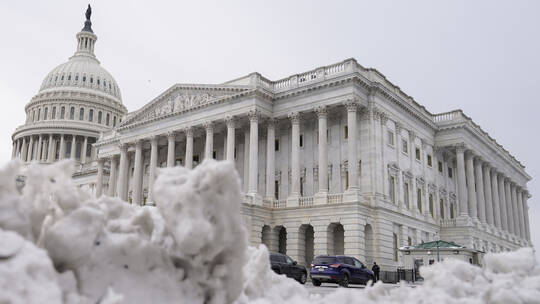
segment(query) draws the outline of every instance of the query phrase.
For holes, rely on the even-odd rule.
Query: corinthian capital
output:
[[[346,108],[348,112],[353,112],[357,111],[358,105],[358,99],[356,98],[353,98],[346,100],[343,104]]]
[[[299,112],[291,112],[293,113],[289,113],[288,116],[291,121],[292,124],[299,124],[301,119],[301,116]]]
[[[186,137],[193,137],[193,128],[191,127],[185,127],[183,130],[186,135]]]
[[[234,116],[228,115],[230,116],[225,117],[224,121],[225,121],[227,128],[235,128],[236,126],[236,120]]]
[[[464,153],[467,149],[466,145],[463,143],[459,143],[454,146],[456,150],[457,153]]]
[[[253,109],[254,110],[250,110],[247,114],[250,122],[258,122],[259,117],[260,115],[260,111]]]
[[[327,108],[325,105],[322,105],[315,108],[316,115],[317,113],[318,118],[323,118],[327,117],[328,113]]]
[[[204,127],[207,132],[213,132],[213,125],[212,121],[205,121],[203,124]]]

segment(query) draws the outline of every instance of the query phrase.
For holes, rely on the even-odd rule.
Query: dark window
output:
[[[98,113],[98,124],[101,124],[102,120],[102,113],[100,110]]]
[[[275,184],[275,188],[274,195],[275,199],[279,199],[279,183],[276,179]]]
[[[453,174],[452,169],[451,167],[448,167],[448,174],[449,178],[453,178]]]
[[[316,257],[313,262],[313,264],[320,264],[325,265],[332,264],[336,262],[336,258],[334,257]]]
[[[43,119],[46,120],[48,119],[48,109],[46,106],[44,110],[44,115]]]
[[[60,119],[64,119],[65,117],[65,108],[63,105],[61,108],[61,112]]]
[[[75,77],[75,81],[78,81],[79,77],[77,74]]]
[[[79,119],[79,120],[83,120],[84,116],[84,108],[80,108]]]
[[[116,125],[116,119],[117,119],[115,115],[113,118],[113,127],[117,126]]]
[[[93,122],[93,117],[94,111],[95,110],[91,109],[89,111],[89,121],[92,122]]]
[[[347,139],[348,139],[348,127],[346,124],[344,127],[344,138]]]
[[[61,79],[63,82],[64,78],[64,75],[62,75]]]
[[[52,119],[55,119],[56,117],[56,107],[55,105],[52,109],[52,114],[51,112],[52,116]]]
[[[427,155],[427,163],[429,167],[432,167],[432,157],[431,155]]]
[[[212,156],[213,159],[217,159],[217,151],[213,151]]]
[[[303,142],[303,134],[300,134],[299,143],[300,147],[303,147],[304,143]]]
[[[279,139],[276,139],[275,142],[275,151],[279,151]]]
[[[443,164],[440,160],[438,163],[438,170],[441,174],[443,171]]]
[[[83,76],[83,82],[87,81],[86,80],[86,76]]]
[[[197,164],[199,163],[199,155],[194,155],[193,158],[193,162]]]
[[[110,115],[108,112],[106,115],[106,125],[109,126],[110,120]]]
[[[93,77],[90,78],[90,83],[93,83]]]
[[[419,148],[417,148],[415,149],[416,159],[419,160],[421,159],[421,153]]]
[[[71,75],[68,75],[68,80],[71,80]]]
[[[422,192],[421,188],[418,188],[417,191],[417,207],[420,212],[421,214],[422,212]]]
[[[97,85],[100,85],[100,79],[97,79]]]
[[[37,117],[37,121],[41,120],[40,119],[41,113],[41,108],[39,108],[38,111]]]
[[[72,120],[74,119],[75,109],[76,108],[72,107],[70,109],[70,114],[69,118]]]

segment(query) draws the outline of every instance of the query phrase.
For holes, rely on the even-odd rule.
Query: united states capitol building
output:
[[[97,195],[117,196],[133,204],[154,204],[152,184],[160,168],[178,166],[193,168],[206,159],[233,161],[241,178],[244,195],[243,213],[251,245],[266,244],[271,250],[286,253],[303,264],[309,264],[315,254],[345,254],[355,256],[369,263],[375,260],[385,269],[395,269],[403,260],[398,247],[440,239],[451,241],[484,252],[498,252],[531,245],[527,200],[530,196],[526,183],[531,180],[524,166],[461,110],[433,114],[374,69],[361,66],[355,59],[349,59],[273,81],[255,73],[219,84],[176,84],[139,109],[129,112],[123,104],[119,86],[111,75],[101,66],[94,53],[96,39],[88,13],[84,28],[78,33],[75,54],[45,76],[39,91],[25,107],[26,122],[13,132],[13,157],[27,162],[51,163],[70,158],[76,162],[75,181]]]

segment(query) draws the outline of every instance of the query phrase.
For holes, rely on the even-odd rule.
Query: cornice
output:
[[[64,90],[54,90],[56,91],[41,92],[32,97],[31,101],[25,105],[25,112],[31,107],[47,103],[56,102],[87,102],[94,103],[100,106],[109,107],[117,111],[119,111],[123,114],[127,113],[127,109],[122,103],[115,100],[109,97],[99,95],[88,92],[84,92]]]
[[[16,129],[12,135],[12,140],[16,140],[18,138],[22,136],[43,134],[47,134],[50,132],[49,129],[57,129],[70,130],[74,132],[84,132],[95,133],[96,137],[98,137],[100,133],[109,130],[106,128],[87,124],[75,123],[67,121],[55,121],[49,120],[36,123],[31,124],[33,125],[24,125]],[[27,134],[20,135],[23,133],[29,133]]]

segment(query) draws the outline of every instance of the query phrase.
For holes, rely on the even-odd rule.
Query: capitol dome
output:
[[[38,92],[25,106],[26,122],[17,128],[13,134],[14,150],[13,157],[18,157],[27,162],[35,161],[43,163],[49,163],[68,158],[72,159],[81,165],[81,170],[78,174],[86,177],[86,171],[95,169],[96,150],[93,145],[103,133],[109,131],[119,125],[128,111],[122,103],[120,90],[116,81],[108,71],[101,66],[94,53],[97,38],[92,29],[92,24],[90,20],[91,10],[90,5],[86,12],[86,20],[83,28],[76,36],[77,40],[75,52],[66,63],[61,64],[48,73],[44,79]]]
[[[77,90],[86,89],[94,92],[97,91],[112,98],[121,103],[121,95],[119,87],[115,80],[109,72],[101,66],[98,60],[87,56],[75,55],[69,61],[62,64],[53,69],[44,79],[40,88],[39,92],[44,92],[58,88],[67,89],[72,88]]]

